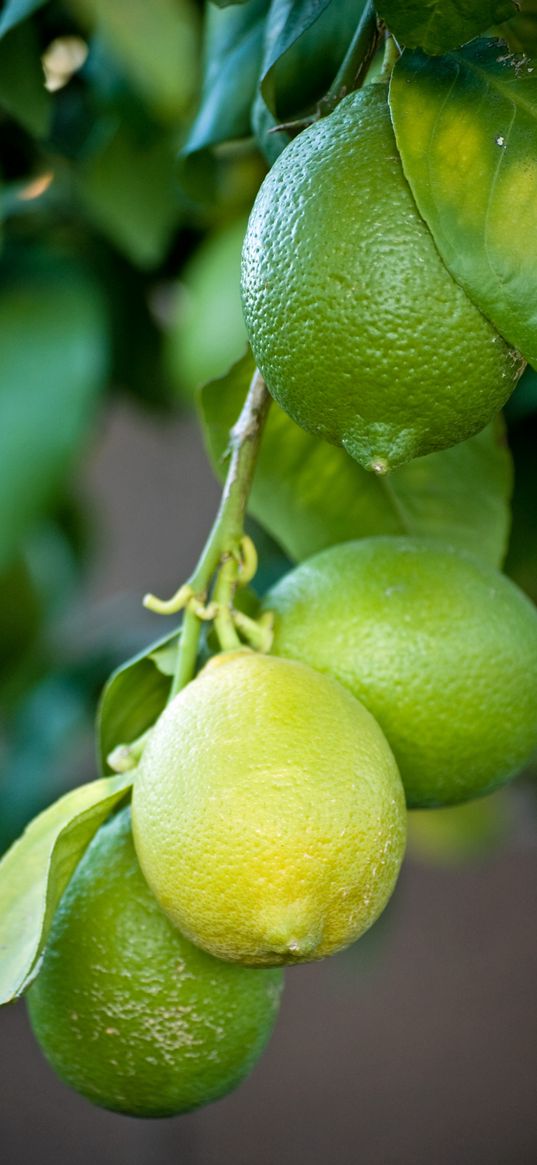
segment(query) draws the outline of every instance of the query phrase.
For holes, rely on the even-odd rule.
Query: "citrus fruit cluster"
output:
[[[275,1019],[282,980],[280,967],[323,958],[347,947],[375,923],[394,889],[405,851],[407,808],[455,805],[494,790],[525,766],[537,748],[537,611],[513,583],[478,558],[438,541],[385,535],[332,546],[289,571],[265,597],[259,625],[232,605],[241,537],[214,558],[214,542],[237,495],[238,478],[231,478],[203,562],[213,563],[202,585],[180,587],[177,603],[187,607],[175,676],[178,690],[144,739],[133,778],[132,814],[125,808],[99,831],[82,860],[54,918],[42,968],[27,996],[36,1037],[61,1076],[86,1096],[107,1107],[144,1116],[173,1114],[208,1102],[236,1085],[260,1054]],[[385,85],[373,84],[341,101],[335,112],[298,136],[268,174],[251,215],[243,251],[243,305],[253,351],[269,390],[300,426],[343,447],[365,467],[383,473],[409,459],[462,441],[484,426],[510,395],[523,363],[449,275],[416,208],[402,170],[391,125]],[[222,649],[199,670],[195,649],[191,675],[185,665],[200,620],[213,618]],[[273,619],[275,636],[268,652],[259,637]]]

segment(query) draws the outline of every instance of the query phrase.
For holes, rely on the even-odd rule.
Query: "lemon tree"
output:
[[[43,808],[0,861],[0,1003],[26,996],[34,1034],[60,1078],[94,1103],[134,1116],[170,1116],[210,1102],[238,1085],[263,1051],[278,1009],[283,966],[332,956],[373,927],[394,892],[406,849],[450,861],[492,848],[509,821],[509,789],[485,798],[531,765],[537,750],[537,614],[505,567],[535,596],[528,544],[537,368],[537,42],[535,12],[510,1],[392,0],[248,0],[207,4],[197,76],[198,8],[189,0],[125,6],[123,0],[66,0],[76,43],[48,43],[54,23],[47,0],[7,0],[0,21],[0,106],[18,145],[16,176],[2,194],[8,278],[0,281],[0,325],[7,357],[0,371],[0,460],[5,480],[0,537],[0,639],[6,650],[0,693],[11,709],[32,670],[28,660],[48,602],[58,612],[63,602],[37,534],[97,405],[104,377],[162,403],[165,366],[184,402],[202,375],[223,374],[200,390],[200,413],[210,459],[224,484],[220,507],[197,563],[169,599],[146,594],[145,608],[171,620],[161,637],[111,672],[96,717],[100,775]]]

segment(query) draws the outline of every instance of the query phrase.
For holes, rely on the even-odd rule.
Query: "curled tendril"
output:
[[[238,585],[245,586],[251,581],[257,572],[258,562],[257,550],[253,541],[248,535],[244,535],[239,544],[237,561],[239,569],[237,580]]]
[[[163,600],[150,593],[145,595],[143,599],[143,606],[155,613],[165,615],[171,615],[179,612],[184,609],[195,596],[192,587],[188,583],[182,585],[169,600]]]

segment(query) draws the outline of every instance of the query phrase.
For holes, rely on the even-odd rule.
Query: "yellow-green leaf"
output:
[[[0,863],[0,1004],[9,1002],[21,995],[38,974],[39,964],[55,909],[83,853],[97,830],[124,796],[132,783],[132,773],[110,778],[104,778],[72,790],[33,820],[22,836],[7,852]]]
[[[502,335],[534,366],[537,362],[537,62],[514,56],[498,41],[476,41],[460,52],[432,60],[420,52],[405,52],[394,69],[390,91],[390,105],[404,170],[420,211],[450,272]]]

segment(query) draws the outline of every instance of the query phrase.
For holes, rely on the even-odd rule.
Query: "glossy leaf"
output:
[[[108,353],[108,335],[102,300],[94,284],[81,269],[71,263],[51,257],[5,273],[0,285],[0,344],[2,355],[0,366],[0,569],[10,561],[30,525],[41,515],[57,493],[94,418],[95,407],[106,376]]]
[[[110,772],[106,757],[119,745],[132,742],[153,725],[166,704],[170,688],[170,665],[171,653],[177,642],[177,630],[138,654],[115,671],[109,679],[102,693],[97,719],[98,759],[103,773]]]
[[[252,108],[252,123],[257,143],[271,166],[291,139],[288,132],[278,127],[288,121],[299,120],[313,110],[330,87],[362,15],[365,0],[331,0],[327,3],[291,3],[287,0],[273,0],[266,23],[261,83]]]
[[[397,39],[410,48],[420,48],[429,54],[436,55],[461,46],[477,36],[486,32],[494,24],[508,20],[518,10],[514,0],[465,0],[464,5],[458,0],[378,0],[377,10]]]
[[[99,780],[71,791],[33,820],[20,839],[9,849],[0,863],[0,1004],[9,1002],[22,994],[38,974],[40,959],[56,907],[84,851],[99,827],[125,795],[132,784],[132,773]]]
[[[276,112],[271,103],[271,72],[275,65],[318,19],[333,0],[273,0],[267,26],[262,78],[262,89],[269,108]]]
[[[225,141],[243,138],[251,134],[251,108],[256,92],[262,58],[264,26],[270,0],[249,0],[248,4],[219,9],[208,6],[206,17],[203,82],[199,108],[182,152],[188,154]]]
[[[16,27],[0,40],[0,107],[8,113],[30,133],[39,138],[45,135],[49,127],[51,112],[51,98],[45,87],[45,79],[41,61],[39,44],[36,31],[30,22]]]
[[[276,403],[272,401],[250,500],[250,511],[292,559],[301,560],[330,545],[368,535],[401,534],[435,537],[481,554],[488,561],[499,565],[505,552],[509,526],[509,500],[511,488],[511,464],[500,421],[467,442],[411,462],[382,479],[366,472],[340,448],[331,446],[298,428]],[[200,395],[200,408],[209,455],[221,478],[225,474],[228,433],[240,411],[254,367],[252,355],[247,355],[223,378],[205,385]]]
[[[481,41],[434,61],[419,52],[405,52],[395,68],[390,89],[390,102],[397,141],[405,173],[420,211],[450,272],[502,335],[534,366],[537,360],[537,67],[529,60],[514,57],[495,41]]]
[[[270,111],[279,119],[290,117],[309,108],[324,95],[335,75],[362,15],[365,0],[328,0],[328,4],[321,0],[273,0],[266,25],[261,86],[261,93]]]
[[[0,18],[0,38],[23,21],[34,12],[46,4],[49,0],[6,0]]]

